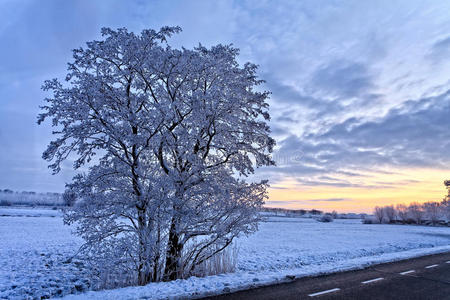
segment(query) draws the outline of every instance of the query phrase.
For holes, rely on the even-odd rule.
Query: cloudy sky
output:
[[[17,190],[62,191],[74,174],[69,165],[54,177],[40,156],[52,137],[50,124],[36,126],[36,116],[46,94],[39,89],[44,80],[55,77],[64,78],[67,63],[71,58],[71,49],[83,46],[86,41],[98,39],[101,27],[124,28],[138,32],[145,28],[157,29],[166,25],[180,25],[184,31],[172,39],[171,45],[192,47],[200,43],[209,46],[219,43],[232,43],[241,50],[240,62],[252,61],[260,66],[259,73],[266,82],[264,88],[271,91],[271,127],[278,144],[274,157],[279,166],[258,170],[256,177],[269,178],[271,183],[269,206],[347,211],[369,211],[376,205],[417,201],[441,200],[445,192],[443,180],[450,177],[450,2],[446,1],[211,1],[36,1],[0,0],[0,187]]]

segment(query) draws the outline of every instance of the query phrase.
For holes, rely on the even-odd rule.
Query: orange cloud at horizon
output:
[[[279,207],[295,209],[317,209],[325,211],[352,212],[359,212],[372,213],[374,206],[394,205],[402,203],[437,201],[441,201],[447,193],[443,181],[450,178],[450,171],[442,169],[418,168],[408,168],[410,169],[392,170],[385,172],[366,172],[357,177],[339,176],[337,181],[323,181],[312,184],[297,181],[293,178],[288,178],[276,184],[272,184],[269,190],[269,198],[266,202],[266,207]],[[340,182],[347,183],[339,185]]]

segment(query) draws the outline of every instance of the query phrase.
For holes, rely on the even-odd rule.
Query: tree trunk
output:
[[[152,277],[150,265],[151,255],[150,256],[151,251],[148,246],[150,246],[148,240],[149,236],[149,232],[146,220],[145,213],[142,209],[138,211],[139,241],[139,251],[138,274],[138,285],[145,285],[150,282]]]
[[[150,257],[148,257],[148,248],[147,250],[148,244],[144,243],[146,242],[140,240],[139,251],[138,276],[138,285],[142,286],[147,284],[151,281],[152,275],[151,269],[149,265],[149,261]]]
[[[176,222],[175,218],[172,218],[171,227],[170,226],[169,237],[166,255],[166,262],[164,278],[165,281],[169,281],[174,280],[180,278],[182,274],[181,265],[181,258],[183,247],[184,246],[180,243],[180,239],[176,229]]]
[[[143,286],[147,284],[151,281],[151,271],[150,273],[147,267],[146,269],[146,265],[145,262],[140,262],[138,272],[138,285]]]
[[[157,239],[155,244],[153,268],[153,276],[152,280],[155,282],[159,280],[160,276],[159,264],[161,251],[161,218],[159,213],[159,209],[158,208],[157,221]]]

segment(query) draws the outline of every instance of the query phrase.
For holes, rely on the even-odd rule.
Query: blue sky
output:
[[[69,165],[59,174],[53,177],[40,156],[51,138],[51,126],[36,126],[36,116],[45,95],[40,89],[43,80],[56,77],[64,78],[66,65],[71,60],[71,49],[82,46],[87,41],[100,38],[100,27],[124,27],[138,32],[145,28],[157,29],[166,25],[180,25],[184,31],[172,39],[171,45],[192,47],[200,43],[209,46],[219,43],[232,43],[241,50],[240,62],[251,61],[260,66],[259,75],[266,80],[265,88],[271,91],[271,126],[278,145],[275,157],[279,166],[258,171],[256,177],[269,177],[275,189],[309,190],[315,187],[334,189],[345,187],[364,188],[383,187],[381,175],[386,174],[404,174],[396,178],[398,186],[405,186],[405,181],[422,182],[427,180],[415,175],[424,170],[447,177],[450,160],[450,70],[450,3],[445,1],[40,1],[0,0],[0,11],[0,187],[18,190],[61,191],[74,174]],[[351,195],[336,196],[329,193],[326,198],[306,199],[302,196],[284,201],[319,203],[328,199],[352,199]],[[276,204],[277,193],[269,200]]]

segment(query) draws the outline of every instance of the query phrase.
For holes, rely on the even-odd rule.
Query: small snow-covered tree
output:
[[[422,204],[421,204],[417,202],[413,202],[408,206],[408,210],[409,214],[414,221],[418,224],[422,224],[421,223],[424,217],[424,210]]]
[[[423,204],[423,206],[425,211],[426,219],[432,222],[432,225],[436,225],[437,221],[438,222],[441,215],[441,210],[440,203],[438,202],[427,202]]]
[[[395,221],[396,216],[396,212],[393,205],[389,205],[384,207],[384,215],[388,223]]]
[[[445,217],[448,222],[450,222],[450,200],[446,199],[443,199],[440,206],[441,208],[441,214]]]
[[[404,223],[408,220],[408,206],[407,206],[403,204],[398,204],[396,207],[396,213],[401,221]]]
[[[87,48],[74,49],[74,61],[70,63],[65,85],[56,79],[46,81],[43,88],[54,93],[38,118],[38,124],[51,117],[58,138],[49,145],[42,157],[53,162],[50,166],[56,174],[62,163],[71,155],[75,156],[74,169],[86,165],[91,166],[86,174],[77,175],[67,189],[77,195],[77,202],[65,215],[65,222],[77,224],[77,231],[86,241],[84,249],[99,266],[107,264],[119,273],[125,273],[131,283],[145,284],[153,280],[171,280],[192,274],[197,266],[224,249],[241,233],[250,233],[257,229],[258,211],[266,196],[267,182],[247,183],[240,177],[254,173],[254,167],[274,164],[270,157],[275,140],[269,137],[267,92],[260,92],[255,89],[262,81],[257,78],[255,65],[248,63],[241,67],[236,60],[238,50],[230,46],[218,45],[210,49],[200,46],[192,50],[171,48],[167,43],[167,38],[181,29],[175,27],[164,27],[159,31],[145,30],[139,35],[123,30],[102,29],[104,40],[87,43]]]
[[[333,218],[333,219],[337,219],[339,215],[338,215],[337,211],[333,210],[331,214]]]
[[[383,222],[384,218],[384,207],[382,207],[376,206],[374,209],[374,216],[377,221],[377,222],[381,224]]]
[[[447,180],[443,182],[447,189],[447,195],[446,195],[441,203],[441,210],[444,217],[448,220],[446,221],[450,222],[450,180]]]

